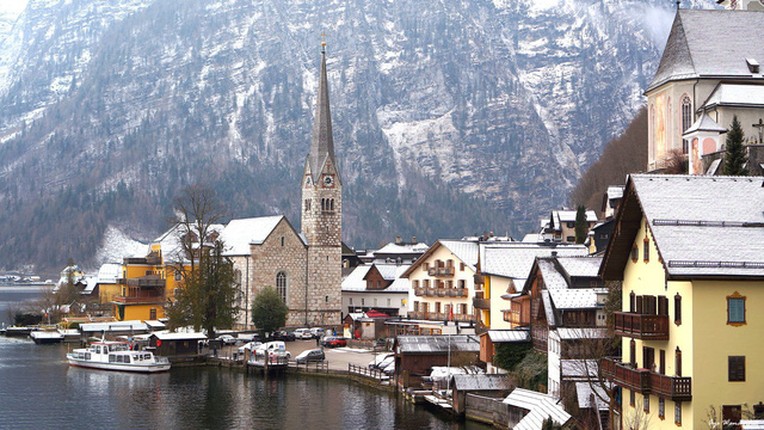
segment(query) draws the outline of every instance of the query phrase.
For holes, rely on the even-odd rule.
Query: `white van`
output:
[[[255,356],[282,357],[291,358],[291,353],[286,350],[285,343],[282,341],[270,341],[258,346],[255,350]]]

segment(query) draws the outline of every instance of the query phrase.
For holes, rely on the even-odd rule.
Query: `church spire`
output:
[[[322,41],[321,61],[317,100],[316,113],[314,123],[310,153],[309,159],[312,177],[316,179],[320,172],[327,157],[334,163],[334,152],[332,130],[328,85],[326,67],[326,43]]]

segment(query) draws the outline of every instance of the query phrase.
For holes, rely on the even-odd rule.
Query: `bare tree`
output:
[[[168,304],[167,311],[172,328],[190,325],[196,330],[204,329],[209,337],[214,337],[216,328],[231,327],[238,312],[236,305],[237,290],[232,262],[224,254],[225,247],[219,236],[221,225],[226,213],[222,206],[217,200],[212,189],[199,185],[194,185],[185,189],[175,201],[176,217],[175,222],[179,248],[176,253],[172,264],[175,270],[181,274],[182,286],[177,293],[173,302]]]

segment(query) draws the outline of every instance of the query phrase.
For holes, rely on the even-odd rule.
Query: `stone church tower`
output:
[[[325,44],[322,44],[321,59],[316,111],[310,151],[306,160],[302,182],[302,205],[301,228],[307,240],[306,285],[305,305],[307,309],[305,320],[305,324],[318,325],[340,324],[341,315],[341,264],[342,184],[334,153],[326,64]]]

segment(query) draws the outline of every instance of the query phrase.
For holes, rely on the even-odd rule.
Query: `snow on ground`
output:
[[[110,225],[105,232],[101,245],[96,253],[96,261],[100,264],[110,262],[120,262],[126,257],[142,257],[148,255],[148,245],[132,239],[118,228],[114,226]]]

